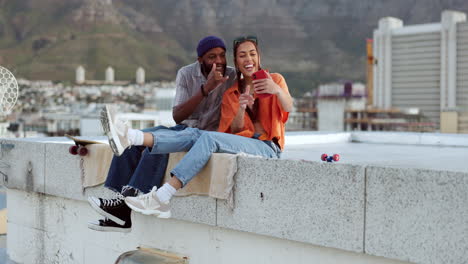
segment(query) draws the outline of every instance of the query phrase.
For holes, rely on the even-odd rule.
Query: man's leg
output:
[[[143,153],[141,158],[139,164],[136,169],[128,184],[132,188],[139,190],[140,193],[147,193],[151,190],[153,186],[157,186],[158,189],[161,186],[166,170],[169,157],[169,154],[150,154],[149,148],[146,148]]]
[[[101,111],[101,125],[108,138],[110,147],[116,156],[122,155],[125,150],[133,145],[150,147],[151,148],[156,145],[158,138],[162,138],[162,141],[168,144],[161,146],[165,149],[164,153],[168,153],[182,151],[187,151],[194,143],[200,135],[199,130],[195,128],[188,128],[181,131],[176,131],[168,129],[158,129],[150,133],[129,128],[127,124],[116,118],[115,108],[107,106]]]
[[[128,184],[128,186],[132,187],[138,190],[142,193],[149,193],[153,186],[160,187],[164,178],[169,156],[168,154],[150,154],[150,148],[146,148],[142,154],[142,156],[138,165]],[[170,130],[166,135],[173,131],[180,131],[184,130],[188,127],[184,125],[178,125],[169,128],[163,127],[157,127],[157,129],[146,129],[142,132],[149,132],[160,131],[162,134],[162,129],[166,130]]]
[[[114,156],[106,179],[105,187],[117,193],[116,194],[115,198],[107,199],[95,197],[88,197],[88,201],[94,210],[106,218],[97,221],[88,223],[88,228],[99,231],[105,231],[128,232],[131,230],[131,219],[130,217],[131,211],[122,200],[127,196],[136,196],[136,190],[129,188],[125,188],[130,180],[132,175],[137,167],[140,160],[142,150],[144,150],[144,147],[135,147],[126,150],[121,157]]]
[[[95,210],[106,218],[89,224],[89,228],[100,231],[113,231],[128,232],[131,227],[131,210],[123,201],[124,197],[137,195],[138,191],[145,193],[150,191],[153,186],[160,186],[166,170],[168,158],[167,154],[150,155],[149,150],[141,146],[135,146],[128,149],[120,156],[114,156],[105,184],[106,187],[116,192],[117,194],[116,198],[110,199],[106,199],[95,197],[89,197],[88,200]],[[142,132],[152,132],[160,130],[170,134],[174,131],[180,131],[185,129],[186,125],[177,125],[170,128],[161,126],[145,129]]]
[[[114,192],[121,193],[124,186],[128,185],[134,172],[137,168],[140,162],[142,155],[142,151],[144,151],[145,147],[133,147],[128,149],[120,156],[114,156],[112,160],[106,180],[104,186],[109,189],[113,190]]]

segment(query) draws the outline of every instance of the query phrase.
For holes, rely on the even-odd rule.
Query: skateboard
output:
[[[90,144],[102,144],[102,142],[100,142],[89,140],[80,139],[69,135],[66,135],[64,136],[74,141],[75,145],[70,147],[69,149],[69,153],[73,155],[85,156],[88,154],[89,150],[85,147]]]
[[[333,154],[333,156],[329,156],[326,154],[322,154],[321,156],[321,160],[324,161],[330,162],[334,161],[336,162],[340,160],[340,155],[338,154]]]

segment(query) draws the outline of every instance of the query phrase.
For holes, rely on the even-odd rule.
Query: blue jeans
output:
[[[181,131],[158,130],[153,132],[154,140],[154,145],[150,153],[158,155],[174,152],[189,151],[170,173],[175,176],[185,185],[202,170],[211,157],[212,153],[228,153],[232,154],[243,153],[261,156],[267,158],[279,158],[281,152],[280,148],[270,141],[262,141],[257,139],[244,137],[231,134],[201,130],[194,128],[188,128]]]
[[[166,171],[168,160],[168,154],[164,154],[150,155],[150,148],[139,146],[132,146],[131,148],[126,150],[120,157],[114,156],[104,186],[116,192],[121,192],[124,186],[130,186],[144,193],[149,192],[153,186],[160,187]],[[176,126],[168,128],[164,126],[155,127],[142,130],[143,132],[166,131],[182,131],[187,127],[184,125],[176,125]]]

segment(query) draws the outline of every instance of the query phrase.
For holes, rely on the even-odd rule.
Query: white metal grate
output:
[[[9,114],[14,105],[16,104],[18,96],[18,85],[16,80],[14,76],[10,71],[5,68],[0,66],[0,116],[4,116]]]

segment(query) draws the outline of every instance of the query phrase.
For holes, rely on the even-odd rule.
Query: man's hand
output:
[[[207,77],[207,81],[205,85],[204,86],[204,90],[206,94],[210,93],[213,90],[217,88],[229,79],[229,75],[224,77],[221,72],[217,71],[216,70],[216,63],[213,63],[212,69],[211,70]]]
[[[240,108],[244,110],[245,110],[247,106],[251,108],[252,107],[254,103],[254,99],[252,95],[250,95],[250,85],[247,85],[246,87],[246,91],[240,95],[239,100]]]

